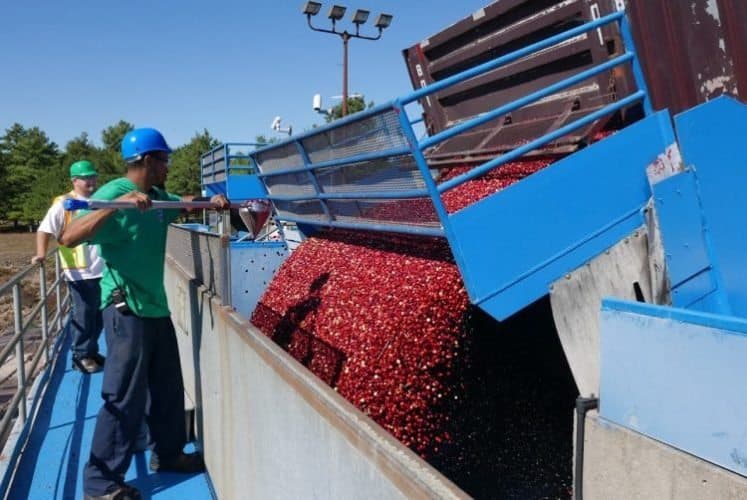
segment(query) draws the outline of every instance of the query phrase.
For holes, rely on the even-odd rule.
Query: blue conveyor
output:
[[[527,46],[366,111],[352,115],[289,140],[250,153],[280,220],[298,224],[300,228],[343,228],[446,237],[458,265],[471,301],[501,321],[547,294],[552,282],[589,261],[644,223],[643,209],[650,195],[644,168],[675,140],[667,112],[652,112],[625,16],[620,11]],[[458,124],[429,137],[418,140],[405,108],[419,99],[438,98],[438,92],[512,63],[608,24],[617,25],[626,43],[625,52],[611,56],[607,61]],[[626,65],[631,67],[639,88],[627,95],[616,96],[598,110],[546,133],[443,183],[437,184],[425,158],[427,149],[523,107],[551,97],[598,74]],[[641,121],[552,165],[507,188],[454,213],[448,213],[441,195],[540,148],[550,147],[558,138],[631,106],[639,106],[645,116]]]

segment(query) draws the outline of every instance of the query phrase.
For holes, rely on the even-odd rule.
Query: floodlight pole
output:
[[[346,116],[348,111],[348,101],[347,103],[348,95],[348,42],[350,37],[347,31],[344,31],[342,35],[343,45],[343,72],[342,95],[342,117]]]
[[[356,30],[355,34],[350,33],[346,30],[340,32],[336,30],[336,23],[334,19],[332,21],[332,30],[314,27],[311,21],[312,14],[307,14],[307,22],[310,29],[320,32],[334,34],[340,36],[343,42],[343,72],[342,95],[342,116],[347,116],[348,106],[348,41],[352,38],[358,38],[368,40],[378,40],[382,37],[383,28],[379,27],[377,36],[373,37],[359,34],[360,25],[356,23]]]

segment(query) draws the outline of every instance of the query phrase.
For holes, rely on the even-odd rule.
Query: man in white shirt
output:
[[[86,374],[94,373],[102,370],[105,358],[99,354],[98,341],[103,327],[100,291],[100,280],[104,269],[105,263],[99,254],[98,246],[83,243],[73,248],[59,246],[58,249],[65,279],[68,285],[72,301],[72,315],[71,319],[73,368],[77,369]],[[70,173],[73,189],[69,193],[56,197],[37,230],[36,254],[32,259],[32,264],[37,264],[45,259],[50,237],[59,238],[64,228],[72,219],[74,212],[65,211],[63,201],[68,198],[87,200],[96,189],[97,173],[92,162],[83,160],[71,164]]]

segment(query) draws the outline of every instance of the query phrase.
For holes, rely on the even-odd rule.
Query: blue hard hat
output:
[[[138,128],[127,133],[124,137],[121,144],[121,154],[123,159],[128,163],[140,160],[146,154],[153,151],[162,151],[167,153],[171,153],[171,149],[166,142],[163,136],[158,130],[151,128]]]

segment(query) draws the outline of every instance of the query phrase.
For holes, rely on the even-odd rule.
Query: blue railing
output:
[[[640,102],[646,115],[652,112],[647,90],[634,47],[627,19],[623,12],[618,12],[563,32],[422,88],[389,102],[355,114],[282,143],[257,150],[250,155],[258,166],[259,175],[268,189],[269,197],[276,205],[280,219],[298,223],[357,229],[379,230],[406,233],[449,236],[449,215],[441,199],[441,194],[552,142],[603,117]],[[624,53],[541,89],[422,140],[416,138],[412,126],[420,120],[410,120],[404,107],[418,100],[516,61],[530,55],[612,23],[618,23],[626,49]],[[638,90],[555,130],[473,168],[468,172],[437,185],[432,176],[424,155],[425,150],[495,119],[624,64],[630,64]],[[362,210],[357,218],[348,213],[342,218],[328,203],[337,200],[388,203],[420,198],[431,200],[433,219],[426,216],[423,221],[413,221],[411,217],[393,218],[390,213],[399,208],[406,210],[408,205],[390,207],[385,219]],[[348,182],[345,177],[345,169],[368,164],[372,179],[382,172],[389,176],[386,189],[372,189],[365,179]],[[326,141],[329,145],[328,150],[333,158],[313,163],[308,150]],[[325,189],[318,177],[323,169],[337,174],[339,186],[332,193]],[[296,145],[297,155],[278,160],[278,156],[291,143]],[[280,177],[303,174],[296,187]],[[280,182],[285,192],[279,193],[272,182]],[[306,212],[293,207],[293,203],[304,203]],[[272,166],[262,167],[266,159],[272,161]],[[394,190],[391,186],[392,182],[402,184]],[[339,151],[352,148],[348,155]],[[364,152],[356,150],[358,144]]]
[[[240,170],[243,174],[252,173],[256,173],[256,167],[254,161],[249,153],[249,148],[255,149],[256,147],[265,145],[258,143],[224,143],[201,155],[200,164],[202,181],[203,185],[222,181],[233,172]],[[240,148],[246,148],[248,152],[239,154],[233,154],[233,151]],[[232,162],[241,161],[246,163],[237,165]]]
[[[224,143],[201,155],[200,163],[201,179],[201,188],[204,195],[224,194],[235,200],[239,200],[264,196],[265,190],[256,176],[257,171],[256,164],[249,152],[259,146],[265,145],[258,143]]]

